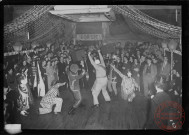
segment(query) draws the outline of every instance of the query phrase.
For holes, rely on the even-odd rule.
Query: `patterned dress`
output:
[[[19,111],[28,110],[29,109],[31,104],[33,104],[33,97],[31,92],[30,89],[27,84],[23,86],[18,86],[18,90],[20,94],[19,97],[17,101],[18,105],[18,109]]]
[[[132,75],[138,85],[140,85],[140,76],[138,76],[140,71],[139,72],[140,68],[140,65],[138,64],[136,65],[135,63],[132,68],[133,72],[132,70]],[[136,71],[133,69],[138,69],[138,71]]]
[[[57,88],[52,87],[42,99],[40,103],[41,104],[46,108],[50,108],[48,109],[52,108],[53,103],[54,105],[55,98],[56,98],[59,91]]]
[[[121,97],[125,100],[132,101],[135,96],[135,93],[134,92],[135,88],[137,85],[134,79],[133,78],[129,78],[125,76],[126,77],[123,77],[121,85]]]
[[[57,81],[59,80],[58,75],[58,67],[56,66],[53,67],[54,71],[54,79],[52,85]]]
[[[48,84],[48,90],[50,90],[52,85],[53,80],[55,79],[54,76],[54,72],[53,67],[49,66],[51,67],[46,67],[47,78]]]

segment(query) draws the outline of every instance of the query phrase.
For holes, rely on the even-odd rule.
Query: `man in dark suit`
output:
[[[66,63],[64,63],[64,58],[62,57],[60,57],[60,62],[58,64],[58,68],[59,82],[62,83],[67,82],[67,75],[65,70],[66,68]],[[66,85],[62,86],[58,88],[64,87],[62,88],[66,88]]]
[[[154,120],[154,116],[157,110],[159,105],[163,103],[167,103],[167,102],[171,101],[171,99],[169,95],[164,91],[165,86],[165,82],[163,81],[162,77],[158,76],[156,80],[154,85],[155,87],[155,91],[156,91],[155,95],[152,95],[150,100],[149,102],[150,102],[149,106],[148,110],[149,108],[147,119],[145,126],[145,128],[150,129],[160,129],[157,125]],[[167,119],[164,120],[164,125],[168,128],[169,125],[170,127],[170,122],[171,120],[169,115],[168,114],[169,119],[165,120]],[[165,112],[169,114],[172,112],[168,106],[166,109],[166,106],[163,110],[163,112]]]
[[[147,63],[144,67],[143,73],[143,77],[144,91],[144,95],[147,97],[152,94],[153,90],[153,84],[155,80],[157,73],[157,69],[156,65],[152,64],[152,61],[150,57],[147,58]]]

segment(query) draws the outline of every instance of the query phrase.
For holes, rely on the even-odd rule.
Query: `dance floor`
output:
[[[100,107],[96,109],[91,108],[92,104],[92,95],[90,90],[81,89],[83,97],[82,105],[77,109],[73,115],[68,115],[68,112],[73,103],[73,98],[71,92],[68,90],[60,90],[60,95],[63,99],[63,104],[61,113],[56,115],[52,112],[53,113],[45,114],[41,115],[37,114],[39,106],[40,99],[35,99],[35,105],[30,111],[30,113],[27,118],[22,116],[17,119],[17,122],[21,123],[23,129],[126,129],[124,130],[131,129],[142,129],[146,121],[147,111],[147,101],[138,91],[136,97],[131,104],[113,96],[111,96],[112,101],[109,103],[105,102],[101,92],[99,96]]]

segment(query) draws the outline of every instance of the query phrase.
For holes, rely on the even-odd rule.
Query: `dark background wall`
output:
[[[142,10],[142,12],[154,18],[156,18],[156,19],[167,23],[170,24],[177,26],[181,26],[181,10],[177,10],[177,19],[178,19],[176,23],[176,10],[174,9],[160,9],[162,10],[158,9],[151,9],[149,10]]]
[[[6,24],[12,21],[13,20],[13,16],[14,8],[11,6],[5,6],[4,9],[4,24]]]
[[[28,10],[34,6],[30,5],[7,5],[5,6],[4,7],[4,22],[5,24],[10,22],[14,19],[18,17],[24,13]]]

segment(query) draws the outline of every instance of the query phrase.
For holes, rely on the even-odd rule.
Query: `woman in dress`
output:
[[[52,83],[54,79],[54,72],[53,68],[51,64],[51,61],[48,61],[47,63],[46,72],[48,84],[48,90],[50,90],[52,85]]]
[[[135,92],[135,88],[138,88],[138,85],[135,81],[131,76],[131,72],[129,69],[127,72],[127,76],[121,73],[115,66],[111,65],[115,72],[117,72],[122,79],[121,88],[121,95],[122,99],[127,100],[130,102],[132,102],[135,96],[136,96],[134,90]]]
[[[54,76],[55,78],[54,83],[58,81],[59,80],[58,73],[58,64],[57,66],[58,62],[58,60],[57,58],[54,62],[54,68],[53,66],[54,70]],[[53,85],[54,85],[54,84],[53,83]]]
[[[26,70],[24,74],[18,74],[17,78],[18,77],[17,81],[18,85],[18,87],[17,88],[19,92],[19,98],[17,100],[18,106],[18,110],[19,110],[21,115],[27,116],[28,112],[28,110],[33,103],[33,97],[29,87],[28,88],[27,73],[28,70]]]
[[[45,74],[46,72],[46,61],[44,59],[42,62],[41,74],[45,85],[45,93],[47,93],[48,84],[47,79],[47,75]]]

